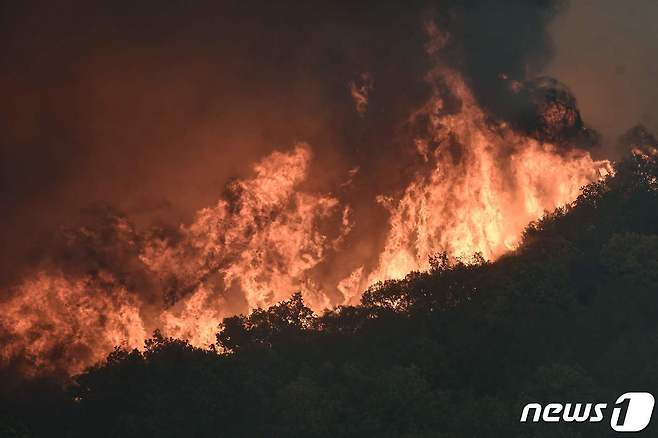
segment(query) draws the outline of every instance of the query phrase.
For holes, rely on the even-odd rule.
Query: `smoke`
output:
[[[115,344],[138,347],[145,334],[158,327],[203,346],[211,342],[221,317],[272,304],[300,288],[314,309],[355,301],[370,283],[425,268],[429,254],[440,251],[466,257],[476,251],[491,259],[514,247],[526,222],[574,198],[580,186],[601,176],[608,166],[581,150],[597,144],[597,136],[584,124],[571,91],[555,80],[536,77],[548,62],[552,47],[545,28],[561,7],[561,1],[468,2],[440,0],[389,4],[371,1],[319,6],[294,2],[115,2],[103,4],[72,2],[56,8],[48,3],[2,5],[0,86],[4,94],[0,135],[3,189],[1,238],[8,243],[1,252],[0,306],[8,313],[0,322],[4,359],[27,357],[34,371],[76,371],[102,357]]]
[[[166,2],[117,2],[99,4],[72,1],[56,6],[43,1],[2,4],[0,89],[2,93],[0,143],[2,153],[3,219],[3,261],[15,260],[17,252],[24,256],[29,239],[38,231],[49,234],[53,224],[66,223],[91,202],[105,202],[138,217],[138,222],[189,220],[194,211],[212,202],[228,178],[241,175],[265,152],[303,140],[313,144],[332,169],[359,163],[374,185],[386,186],[383,176],[390,173],[390,155],[399,155],[400,123],[423,99],[429,90],[422,77],[431,65],[424,53],[425,35],[420,21],[434,15],[451,35],[450,58],[483,98],[498,87],[496,75],[501,71],[522,78],[527,61],[538,65],[548,52],[544,24],[554,13],[553,3],[516,1],[503,7],[480,1],[415,1],[396,4],[368,1],[355,4],[301,5],[297,2]],[[357,117],[347,86],[362,73],[369,71],[378,88],[370,94],[367,117]]]
[[[658,112],[656,108],[658,89],[655,85],[655,79],[658,72],[658,32],[655,25],[658,20],[658,3],[651,0],[639,0],[631,2],[620,2],[612,0],[591,1],[587,0],[572,0],[548,27],[555,46],[554,56],[546,66],[544,73],[558,78],[569,86],[577,95],[584,118],[601,134],[605,153],[609,156],[619,156],[625,151],[617,147],[617,137],[621,135],[630,127],[638,123],[645,125],[651,131],[658,132]]]

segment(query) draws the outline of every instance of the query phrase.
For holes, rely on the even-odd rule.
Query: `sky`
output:
[[[103,202],[126,213],[139,227],[159,222],[188,223],[195,211],[218,200],[228,179],[246,174],[251,164],[273,150],[288,148],[297,141],[309,141],[318,155],[312,180],[327,187],[336,186],[351,167],[360,166],[360,175],[368,182],[358,195],[371,199],[397,185],[403,171],[409,139],[403,122],[429,92],[423,75],[432,67],[425,55],[426,21],[436,17],[439,27],[453,36],[446,49],[447,63],[462,72],[486,107],[494,114],[501,111],[498,80],[502,72],[517,80],[544,74],[554,76],[571,88],[578,100],[584,121],[603,134],[602,155],[615,155],[614,138],[638,122],[658,132],[656,73],[658,69],[658,4],[653,1],[574,0],[567,5],[555,0],[511,1],[503,6],[484,1],[420,0],[405,2],[366,1],[347,6],[328,3],[321,6],[291,2],[200,2],[185,6],[183,2],[63,2],[0,2],[0,208],[3,212],[0,225],[0,283],[20,276],[21,259],[38,258],[40,247],[61,225],[74,223],[84,208]],[[365,73],[373,74],[373,90],[365,117],[355,110],[348,85]]]
[[[654,133],[658,131],[658,2],[651,0],[616,1],[612,0],[571,0],[566,9],[554,19],[549,28],[555,47],[554,56],[546,68],[544,73],[558,78],[572,89],[577,98],[583,118],[602,134],[605,142],[613,145],[617,137],[634,124],[641,123]]]

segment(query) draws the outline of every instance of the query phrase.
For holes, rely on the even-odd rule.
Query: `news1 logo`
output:
[[[523,409],[520,422],[527,422],[529,418],[533,422],[543,421],[547,423],[568,422],[600,422],[605,419],[608,407],[606,403],[550,403],[544,406],[538,403],[528,403]],[[650,422],[655,402],[653,395],[646,392],[629,392],[619,396],[613,407],[610,418],[610,425],[613,430],[619,432],[638,432],[646,428]]]

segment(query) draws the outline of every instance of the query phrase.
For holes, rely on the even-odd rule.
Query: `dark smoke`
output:
[[[142,302],[160,309],[173,304],[196,286],[173,278],[154,279],[139,258],[145,241],[155,235],[175,245],[181,223],[189,223],[194,212],[222,197],[230,202],[240,197],[231,182],[247,173],[252,163],[274,149],[288,148],[299,140],[312,144],[315,160],[304,189],[327,191],[353,207],[354,228],[344,254],[326,255],[333,272],[317,275],[333,285],[369,256],[373,265],[382,243],[386,214],[373,201],[376,195],[393,193],[405,185],[418,158],[412,146],[414,136],[426,137],[427,120],[408,120],[442,82],[425,79],[436,62],[460,72],[493,122],[506,121],[519,132],[564,148],[597,146],[599,136],[584,121],[573,93],[561,82],[541,75],[554,52],[546,27],[562,9],[564,1],[413,0],[406,2],[326,2],[204,1],[194,2],[149,0],[140,2],[0,2],[0,207],[3,212],[0,227],[0,301],[15,282],[39,267],[56,267],[71,278],[84,275],[101,282],[99,272],[109,272],[128,293],[139,293]],[[657,144],[644,128],[634,128],[621,141],[625,146]],[[233,311],[246,312],[244,297],[227,285],[219,285]],[[444,39],[440,53],[432,53],[428,30],[433,25]],[[444,90],[444,112],[456,111],[461,103]],[[464,146],[445,142],[456,163]],[[350,169],[359,168],[348,190],[341,188]]]
[[[618,140],[618,150],[630,151],[633,149],[637,149],[643,153],[654,154],[658,147],[658,140],[644,125],[636,125],[624,133]]]
[[[599,144],[599,139],[596,132],[584,124],[574,95],[566,86],[553,78],[545,77],[540,77],[535,79],[510,84],[510,112],[506,115],[506,119],[519,130],[543,142],[549,142],[566,148],[571,147],[590,148]]]
[[[334,187],[349,168],[359,165],[360,189],[350,196],[363,200],[399,187],[404,173],[390,167],[393,162],[402,169],[410,159],[400,148],[410,143],[400,123],[429,93],[423,76],[430,69],[424,24],[432,20],[449,36],[442,61],[462,72],[482,103],[497,117],[505,116],[509,94],[500,73],[521,81],[539,70],[552,52],[545,28],[562,3],[558,1],[415,1],[405,2],[271,2],[257,1],[155,2],[3,2],[0,11],[0,114],[2,241],[0,282],[6,284],[20,276],[24,258],[39,255],[41,244],[33,252],[35,235],[49,236],[61,224],[72,223],[82,208],[100,200],[126,213],[138,228],[156,222],[174,224],[190,219],[192,212],[215,201],[227,179],[244,173],[249,164],[273,148],[288,147],[296,140],[309,141],[324,166],[314,171],[316,183]],[[373,79],[366,111],[361,115],[354,106],[348,85],[365,74]],[[377,222],[368,206],[354,212],[357,225],[376,229]]]
[[[641,123],[653,132],[658,132],[658,88],[655,84],[658,73],[658,33],[655,28],[658,17],[658,3],[653,0],[635,0],[627,3],[615,0],[570,0],[567,6],[549,26],[549,33],[554,41],[555,53],[543,73],[558,78],[572,89],[577,96],[582,114],[586,121],[601,133],[606,158],[619,158],[624,152],[616,149],[616,139],[631,126]]]

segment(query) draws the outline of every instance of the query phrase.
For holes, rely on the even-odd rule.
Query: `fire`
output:
[[[6,363],[18,356],[30,358],[36,371],[47,371],[63,367],[72,374],[100,359],[116,345],[139,347],[150,332],[159,327],[165,335],[189,339],[193,344],[204,347],[214,343],[217,326],[223,317],[276,303],[301,289],[305,300],[317,311],[337,304],[357,302],[363,290],[377,281],[402,277],[411,271],[428,269],[429,256],[444,251],[453,257],[468,258],[477,252],[490,261],[515,248],[526,224],[544,213],[574,200],[583,186],[604,176],[610,169],[608,161],[595,161],[585,150],[565,150],[520,134],[504,124],[491,122],[457,73],[440,67],[429,76],[431,83],[439,84],[425,106],[410,117],[411,124],[424,120],[426,130],[414,142],[420,161],[408,185],[398,192],[362,202],[379,202],[389,213],[388,228],[376,269],[367,270],[365,262],[331,287],[326,278],[328,255],[344,253],[344,257],[355,257],[344,249],[353,228],[351,208],[335,195],[305,191],[302,184],[308,179],[313,150],[307,144],[298,144],[288,151],[275,151],[254,165],[251,177],[232,181],[216,205],[198,211],[191,224],[181,225],[175,238],[153,233],[131,238],[144,274],[155,284],[163,297],[157,304],[146,300],[140,290],[131,290],[111,272],[68,275],[53,269],[40,271],[22,281],[0,304],[0,338],[4,339],[0,357]],[[350,181],[358,170],[356,166],[348,175]],[[341,187],[348,191],[353,181]],[[460,105],[449,105],[448,98]]]
[[[298,145],[289,153],[275,152],[254,167],[255,177],[244,181],[235,181],[230,187],[229,200],[220,200],[216,206],[199,211],[195,221],[188,227],[183,227],[183,242],[172,246],[159,242],[147,248],[142,257],[145,264],[160,278],[176,278],[179,283],[192,288],[193,292],[173,309],[165,311],[161,318],[166,332],[190,339],[196,344],[207,345],[214,342],[217,324],[223,316],[228,316],[225,310],[225,291],[234,291],[244,298],[248,308],[265,307],[287,298],[292,291],[303,290],[306,301],[318,309],[330,305],[326,295],[319,290],[310,274],[311,270],[323,260],[325,253],[335,247],[349,230],[348,210],[339,211],[339,201],[333,197],[298,191],[297,187],[307,176],[311,155],[308,145]],[[321,232],[320,222],[331,219],[335,215],[339,216],[340,224],[333,238]]]
[[[28,372],[51,372],[63,367],[72,373],[78,372],[88,365],[101,359],[116,346],[135,347],[141,346],[146,335],[137,301],[130,293],[116,283],[110,274],[102,272],[94,277],[90,276],[74,280],[67,279],[60,273],[39,272],[32,278],[26,280],[14,293],[12,297],[1,305],[2,317],[0,324],[3,341],[0,357],[5,362],[21,356],[33,360],[33,367]]]
[[[576,150],[559,152],[557,146],[519,135],[503,123],[493,127],[458,74],[444,69],[437,69],[433,79],[442,79],[461,104],[458,112],[446,114],[444,97],[437,93],[414,117],[426,116],[429,121],[429,135],[417,140],[417,149],[426,162],[398,200],[382,197],[378,199],[390,212],[389,230],[385,247],[379,259],[379,267],[358,285],[360,289],[381,280],[402,277],[411,271],[428,269],[429,256],[444,251],[454,257],[467,258],[477,253],[491,260],[516,247],[525,225],[546,213],[575,200],[582,186],[597,180],[611,171],[609,161],[594,161],[587,152]]]

